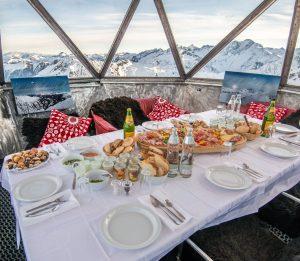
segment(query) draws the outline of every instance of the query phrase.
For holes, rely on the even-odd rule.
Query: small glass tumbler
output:
[[[127,171],[128,177],[130,181],[134,182],[138,181],[139,169],[139,165],[132,165],[132,164],[128,166]]]
[[[130,157],[130,153],[122,153],[119,155],[119,159],[123,159],[128,160]]]
[[[224,164],[230,164],[231,160],[232,146],[232,142],[224,142],[223,145],[224,146],[224,150],[220,153],[221,161]]]
[[[152,187],[151,180],[152,175],[151,170],[147,168],[143,168],[141,171],[140,180],[140,188],[142,192],[143,193],[147,194],[151,194]]]
[[[115,177],[116,179],[120,180],[124,180],[126,177],[126,165],[123,163],[119,163],[121,162],[117,163],[116,163],[114,167]]]
[[[109,160],[105,160],[102,165],[103,170],[105,170],[109,172],[110,173],[112,173],[113,172],[114,162]]]
[[[269,138],[273,139],[274,137],[275,129],[275,125],[274,124],[270,126],[269,126],[268,130],[268,134]]]
[[[139,156],[137,155],[133,155],[129,160],[129,165],[138,165],[139,163]]]

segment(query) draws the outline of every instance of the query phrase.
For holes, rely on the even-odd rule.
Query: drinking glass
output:
[[[152,185],[151,184],[151,177],[152,175],[151,170],[147,168],[143,168],[141,171],[140,178],[140,188],[141,192],[147,194],[151,194]]]
[[[130,157],[130,153],[122,153],[119,155],[119,159],[123,159],[127,161]]]
[[[269,138],[272,139],[274,138],[275,129],[275,125],[274,124],[272,125],[268,128]]]
[[[127,171],[128,177],[130,181],[135,182],[138,180],[139,169],[139,165],[129,165],[127,169]]]
[[[102,165],[103,170],[105,170],[109,172],[110,173],[112,173],[113,172],[114,162],[110,160],[105,160]]]
[[[78,193],[80,197],[81,200],[85,202],[89,202],[93,200],[93,197],[92,192],[89,185],[89,179],[86,177],[79,177],[77,181],[77,185]]]
[[[221,162],[223,164],[230,164],[231,162],[232,145],[232,142],[225,142],[223,143],[224,149],[220,154]]]
[[[126,177],[126,172],[125,174],[126,168],[126,164],[119,162],[114,165],[114,170],[116,179],[120,180],[124,180]]]

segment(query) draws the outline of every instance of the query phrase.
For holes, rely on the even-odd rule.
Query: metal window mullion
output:
[[[173,35],[171,27],[168,20],[164,6],[162,0],[154,0],[157,10],[159,16],[165,33],[167,39],[177,68],[179,74],[182,79],[186,79],[184,78],[186,77],[184,68],[182,62],[177,46],[175,39]]]
[[[294,12],[293,15],[290,30],[287,44],[286,51],[282,68],[280,86],[283,86],[287,84],[291,67],[294,55],[294,52],[296,47],[299,30],[300,22],[300,2],[299,0],[295,0]]]
[[[99,78],[103,78],[104,77],[106,73],[121,42],[130,22],[137,8],[140,1],[141,0],[132,0],[130,5],[121,24],[112,44],[105,61],[99,74]]]
[[[27,1],[41,17],[48,25],[54,32],[59,38],[67,47],[74,55],[80,62],[91,74],[93,76],[98,79],[98,72],[74,43],[64,31],[58,24],[41,3],[37,0],[27,0]]]
[[[254,21],[265,11],[275,2],[278,0],[264,0],[261,4],[254,9],[244,20],[240,23],[228,34],[216,45],[189,71],[186,76],[187,79],[192,77],[211,60],[222,50],[233,40],[243,31]]]
[[[6,84],[5,83],[4,71],[3,56],[2,46],[1,37],[1,31],[0,34],[0,85]]]

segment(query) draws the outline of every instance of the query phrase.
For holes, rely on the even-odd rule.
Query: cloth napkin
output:
[[[54,144],[45,145],[44,148],[46,150],[49,152],[52,159],[59,159],[63,157],[66,153],[67,152],[63,145],[59,143],[52,143]],[[56,155],[56,153],[52,153],[55,151],[55,152],[59,152],[59,155]]]
[[[72,209],[79,206],[80,205],[76,198],[74,196],[70,189],[63,191],[54,195],[50,197],[37,202],[24,205],[19,209],[20,221],[24,226],[28,226],[36,224],[55,216],[56,216]],[[56,211],[39,216],[35,217],[26,217],[26,211],[35,207],[37,207],[48,202],[55,200],[59,198],[67,202],[62,202],[60,206]]]
[[[162,202],[164,203],[166,199],[168,199],[172,202],[174,207],[181,213],[185,216],[185,218],[184,222],[179,225],[177,225],[166,215],[162,209],[158,208],[156,208],[151,204],[150,195],[143,196],[138,198],[138,199],[141,203],[149,208],[155,212],[160,218],[167,227],[173,231],[174,231],[181,228],[186,224],[192,219],[192,216],[176,203],[174,199],[170,198],[165,191],[161,188],[159,188],[152,193],[152,195]],[[175,211],[171,208],[169,209],[173,212]]]

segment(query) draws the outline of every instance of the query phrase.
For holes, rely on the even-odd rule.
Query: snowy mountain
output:
[[[222,79],[226,70],[258,73],[280,75],[285,52],[285,48],[273,48],[265,47],[251,40],[245,40],[243,41],[234,41],[230,44],[218,55],[196,74],[196,77],[213,78],[217,78]],[[19,53],[13,52],[4,54],[4,62],[5,76],[7,80],[14,77],[44,76],[55,75],[67,75],[70,77],[78,77],[91,76],[72,54],[60,53],[57,55],[48,55],[33,53]],[[115,56],[107,74],[109,76],[174,76],[179,76],[170,49],[165,50],[161,49],[153,49],[137,53],[120,53]],[[191,45],[187,47],[179,46],[179,50],[186,70],[187,72],[210,51],[214,47],[210,45],[205,45],[201,47]],[[289,83],[294,84],[300,83],[300,50],[299,47],[296,51],[291,71]],[[105,59],[105,55],[92,54],[86,56],[99,71]]]

